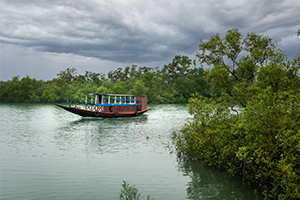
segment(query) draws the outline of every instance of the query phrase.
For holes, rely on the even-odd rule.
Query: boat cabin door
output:
[[[99,95],[98,98],[98,99],[99,102],[97,103],[102,104],[103,102],[103,95]]]

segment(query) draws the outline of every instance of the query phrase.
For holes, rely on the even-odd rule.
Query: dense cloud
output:
[[[8,59],[14,59],[13,52],[8,55],[9,50],[21,48],[31,52],[30,56],[34,57],[35,53],[55,54],[58,61],[60,56],[71,55],[69,59],[86,58],[90,58],[94,61],[88,64],[92,65],[96,63],[94,59],[104,62],[111,62],[111,69],[115,65],[130,64],[140,64],[170,62],[175,55],[193,55],[197,50],[200,39],[207,39],[218,31],[222,36],[228,29],[237,28],[244,34],[252,31],[275,38],[283,50],[291,57],[297,54],[300,44],[296,34],[297,29],[300,28],[300,2],[296,0],[266,0],[262,1],[254,0],[243,0],[239,1],[233,0],[193,0],[189,1],[177,0],[152,1],[148,0],[128,0],[124,1],[116,0],[75,0],[71,1],[57,0],[44,1],[28,0],[24,1],[14,0],[2,0],[0,4],[1,16],[0,37],[2,54],[1,58],[2,78],[6,79],[9,65],[18,65]],[[22,59],[20,55],[15,54],[15,59]],[[52,62],[60,63],[56,60]]]

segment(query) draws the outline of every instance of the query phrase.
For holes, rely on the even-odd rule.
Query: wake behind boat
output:
[[[78,107],[64,106],[60,104],[54,104],[68,111],[81,116],[86,117],[102,117],[106,118],[119,117],[130,117],[137,116],[146,112],[153,108],[147,108],[147,98],[143,97],[136,97],[133,95],[109,94],[87,93],[85,99],[85,107],[83,108]],[[87,101],[90,100],[90,103]]]

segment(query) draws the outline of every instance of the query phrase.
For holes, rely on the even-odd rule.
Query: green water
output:
[[[1,122],[1,175],[0,199],[114,199],[118,199],[121,186],[123,180],[135,185],[142,195],[142,199],[149,195],[157,200],[206,199],[262,199],[261,196],[252,194],[254,190],[243,186],[240,179],[206,166],[202,163],[185,160],[180,162],[175,155],[171,155],[166,147],[170,141],[171,132],[180,130],[189,116],[186,105],[147,105],[155,108],[141,116],[133,118],[97,119],[90,118],[86,119],[68,112],[53,105],[45,104],[0,104]]]

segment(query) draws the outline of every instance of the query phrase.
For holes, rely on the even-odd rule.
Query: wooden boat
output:
[[[146,112],[153,108],[147,108],[147,98],[143,97],[136,97],[133,95],[111,94],[107,94],[87,93],[85,99],[85,106],[84,108],[68,106],[64,106],[60,104],[54,104],[68,111],[81,116],[86,117],[102,117],[106,118],[119,117],[130,117],[137,116]]]

